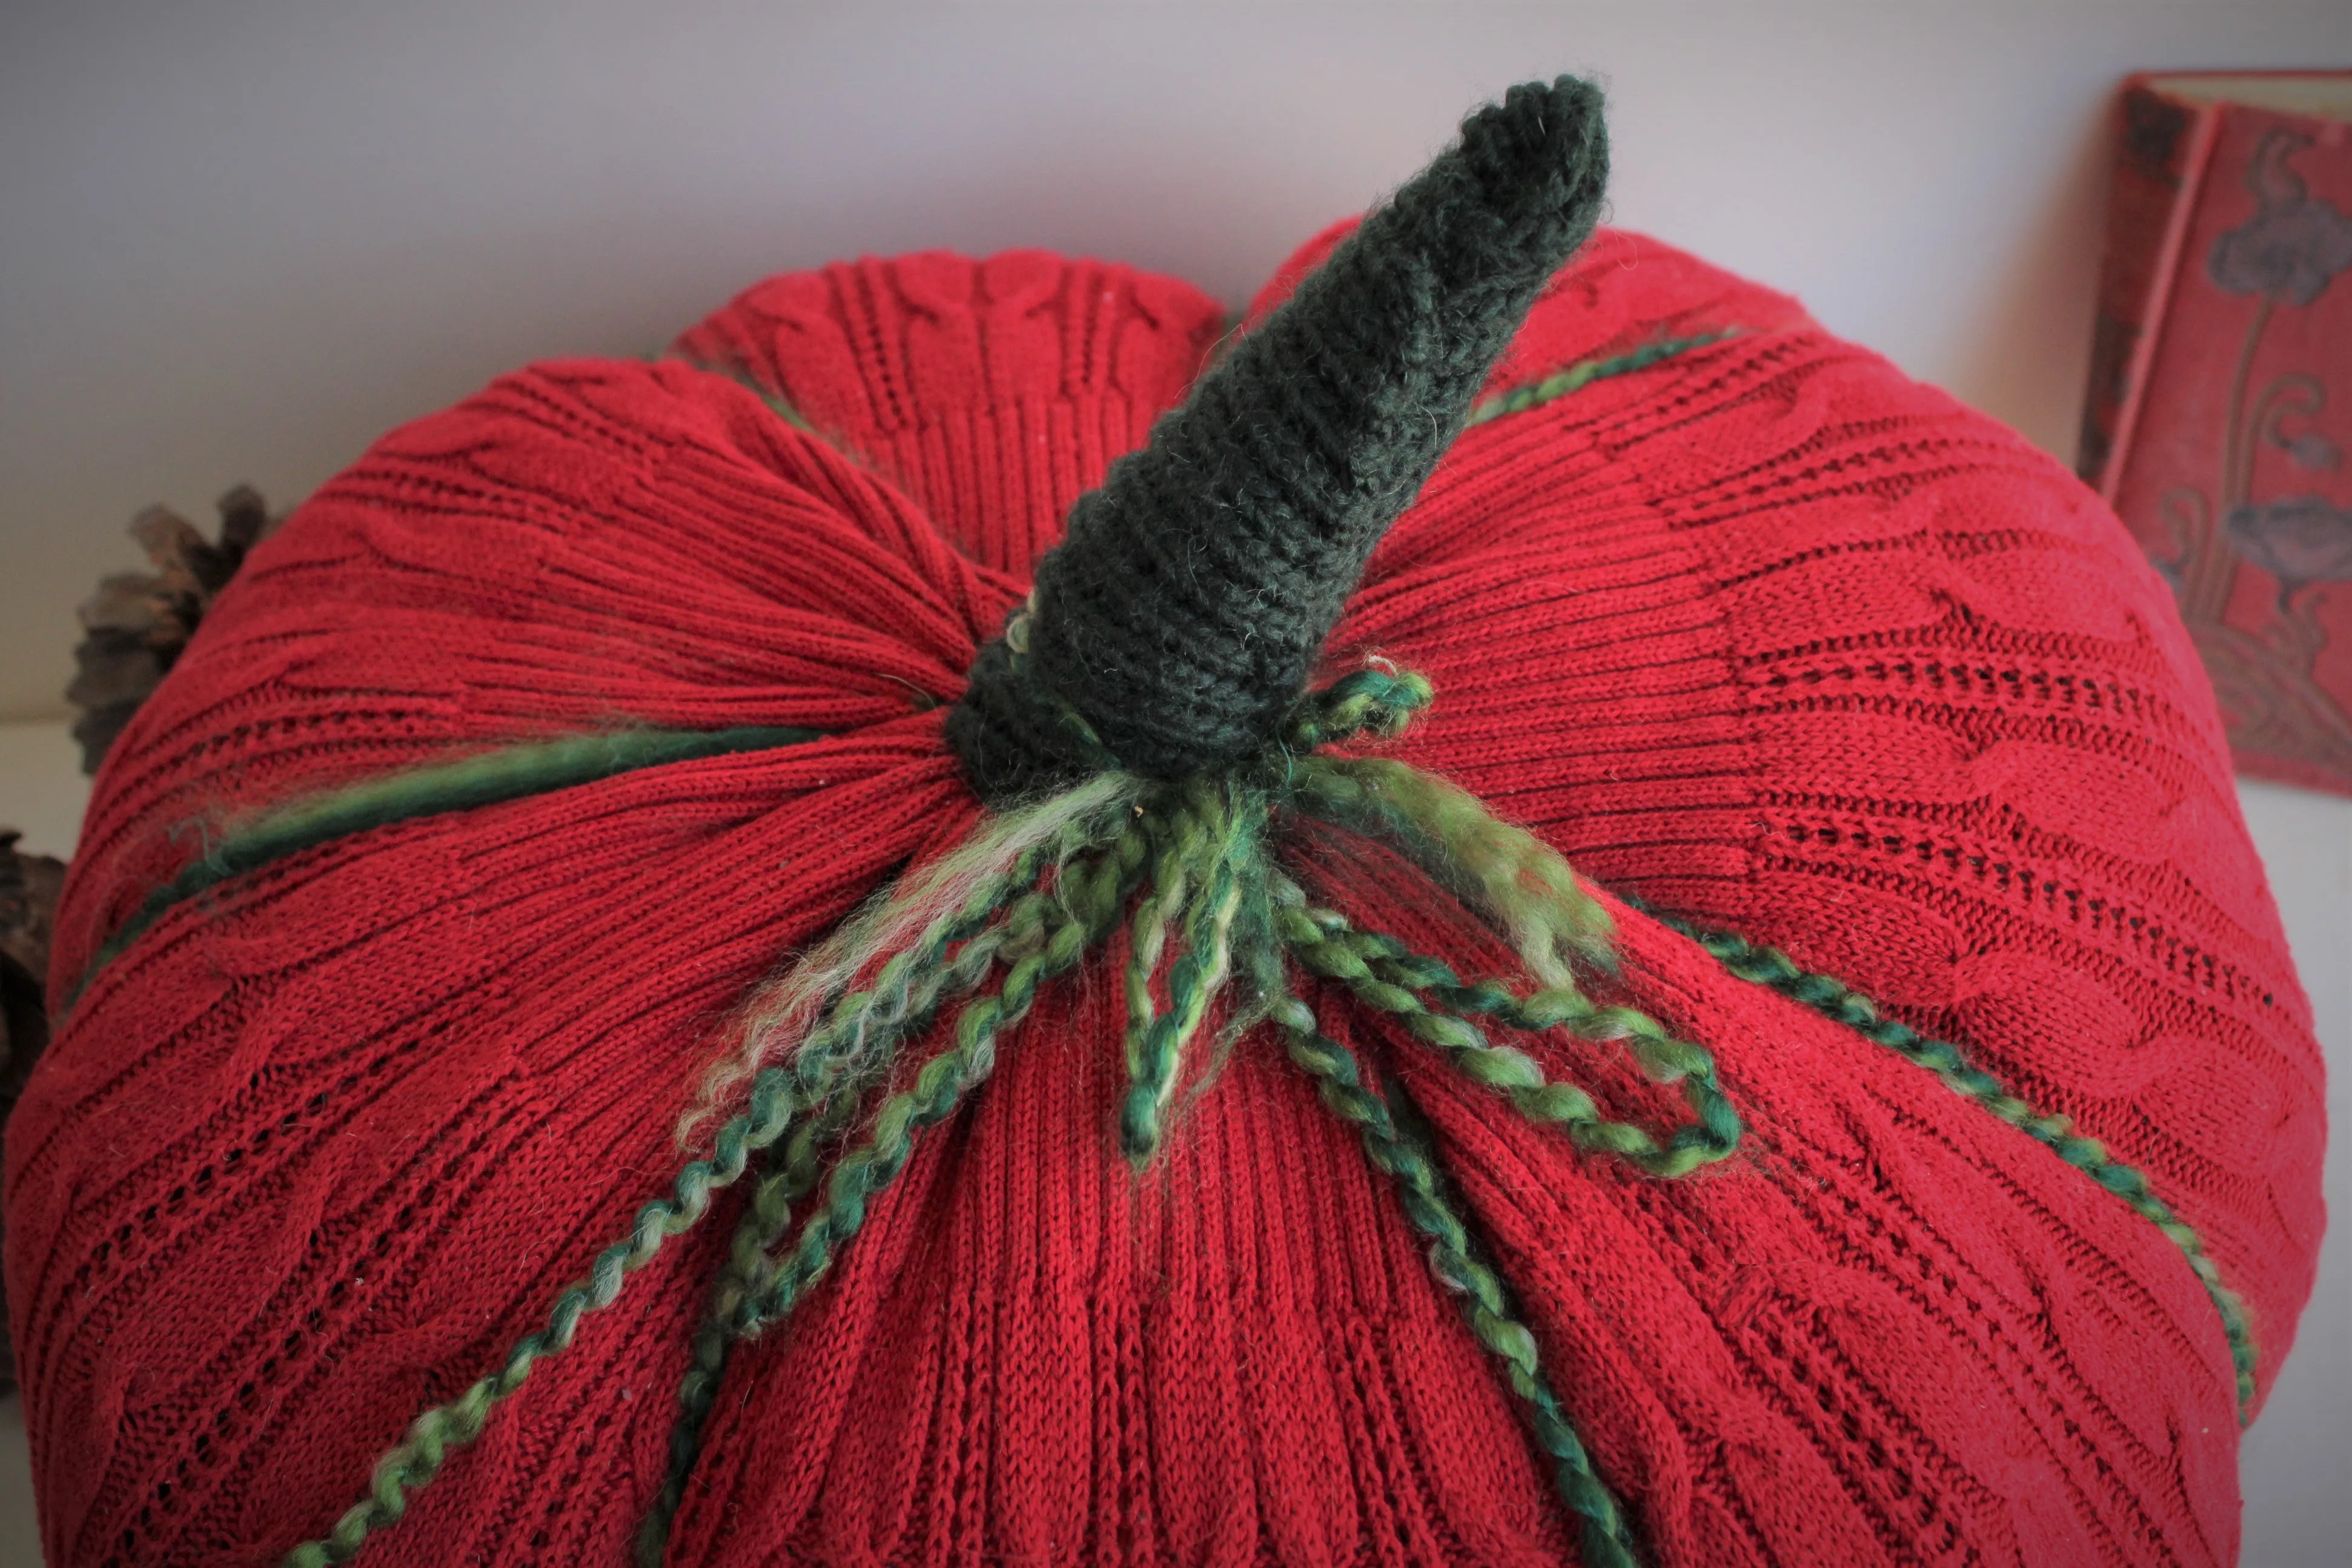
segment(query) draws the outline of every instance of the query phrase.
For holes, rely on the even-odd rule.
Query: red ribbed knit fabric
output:
[[[1071,503],[1184,392],[1220,328],[1213,302],[1178,282],[1025,252],[862,262],[762,283],[680,340],[680,353],[769,388],[838,445],[798,433],[736,380],[680,362],[543,364],[386,438],[263,545],[105,766],[59,924],[52,998],[61,1004],[102,940],[194,852],[190,825],[505,741],[617,726],[811,725],[835,739],[684,764],[343,839],[223,885],[152,928],[78,1000],[6,1133],[6,1279],[52,1563],[263,1563],[331,1525],[410,1417],[491,1367],[676,1167],[670,1133],[744,991],[909,860],[959,839],[977,819],[940,723]],[[2321,1064],[2196,658],[2161,584],[2096,500],[2022,440],[1814,326],[1795,304],[1638,236],[1604,233],[1545,296],[1495,386],[1672,335],[1737,334],[1469,431],[1380,549],[1329,653],[1336,670],[1373,651],[1431,677],[1439,701],[1397,750],[1541,832],[1601,885],[1784,948],[1944,1038],[2146,1172],[2249,1301],[2267,1390],[2310,1287],[2320,1230]],[[673,1541],[673,1563],[1553,1563],[1575,1537],[1487,1361],[1428,1271],[1390,1187],[1270,1046],[1249,1040],[1139,1180],[1115,1151],[1118,989],[1098,971],[1047,995],[970,1107],[935,1133],[803,1311],[734,1358]],[[1750,1134],[1731,1161],[1673,1183],[1579,1157],[1378,1020],[1325,998],[1327,1028],[1419,1097],[1471,1213],[1520,1293],[1554,1385],[1656,1564],[2210,1564],[2235,1558],[2237,1419],[2221,1319],[2174,1243],[2076,1169],[1894,1054],[1724,970],[1686,938],[1620,906],[1624,988],[1714,1057]],[[419,1564],[614,1563],[661,1479],[677,1383],[735,1213],[732,1197],[510,1399],[364,1561]],[[1334,903],[1486,974],[1512,965],[1391,865],[1339,853],[1318,874]],[[1666,1105],[1594,1047],[1553,1041],[1549,1056],[1625,1104]]]

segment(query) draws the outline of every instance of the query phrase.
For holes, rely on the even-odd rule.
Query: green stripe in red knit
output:
[[[1736,337],[1740,329],[1727,328],[1687,336],[1660,340],[1621,353],[1580,361],[1532,382],[1485,398],[1475,404],[1465,421],[1465,429],[1547,404],[1601,380],[1643,370],[1688,351]]]
[[[2001,1082],[1973,1064],[1959,1045],[1928,1037],[1882,1013],[1874,1003],[1832,977],[1801,969],[1784,952],[1756,945],[1735,934],[1706,929],[1629,898],[1625,901],[1697,942],[1737,977],[1780,992],[1934,1073],[1950,1088],[2048,1147],[2158,1228],[2181,1251],[2220,1314],[2235,1372],[2235,1387],[2242,1422],[2251,1416],[2258,1354],[2242,1301],[2225,1283],[2198,1233],[2156,1195],[2143,1172],[2112,1158],[2102,1143],[2075,1134],[2067,1117],[2043,1113],[2012,1094]]]
[[[170,882],[155,890],[99,950],[71,996],[78,1000],[99,971],[177,905],[227,880],[324,843],[398,822],[524,799],[667,763],[797,744],[819,737],[819,731],[787,727],[741,727],[717,731],[629,730],[516,745],[441,764],[406,770],[278,808],[232,830]]]

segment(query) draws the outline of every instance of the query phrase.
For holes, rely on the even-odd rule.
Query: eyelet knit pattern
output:
[[[52,999],[216,826],[312,791],[521,740],[605,730],[803,727],[826,738],[674,762],[313,845],[166,910],[78,1000],[7,1131],[6,1276],[49,1555],[58,1564],[265,1562],[329,1527],[404,1421],[495,1367],[677,1166],[670,1134],[738,998],[898,871],[965,838],[978,812],[941,731],[974,654],[1023,600],[1051,524],[1188,386],[1217,330],[1215,307],[1179,284],[1034,255],[867,262],[761,286],[681,341],[801,410],[813,437],[730,379],[678,363],[542,365],[387,438],[266,541],[107,761],[60,920]],[[1394,754],[1471,789],[1609,885],[1840,977],[2141,1170],[2248,1305],[2264,1393],[2289,1354],[2319,1241],[2320,1063],[2192,649],[2121,528],[2052,462],[1760,290],[1642,238],[1605,233],[1547,289],[1487,395],[1661,340],[1730,335],[1478,424],[1372,554],[1326,655],[1335,670],[1376,654],[1428,674],[1440,701]],[[1245,1040],[1140,1181],[1116,1151],[1125,998],[1102,982],[1041,994],[983,1085],[928,1135],[790,1322],[730,1358],[669,1537],[672,1564],[941,1562],[1481,1563],[1572,1561],[1576,1535],[1522,1414],[1429,1270],[1403,1201],[1273,1045]],[[1621,995],[1710,1051],[1749,1132],[1738,1155],[1680,1182],[1650,1181],[1507,1111],[1398,1020],[1309,993],[1320,1032],[1418,1110],[1458,1211],[1512,1295],[1560,1406],[1654,1564],[2227,1563],[2236,1549],[2234,1369],[2220,1318],[2179,1247],[2108,1190],[1911,1064],[1615,904]],[[676,1401],[748,1181],[644,1269],[413,1502],[384,1563],[617,1563],[668,1473]],[[1476,979],[1513,969],[1497,942],[1431,907],[1418,872],[1334,845],[1310,863],[1309,896]],[[1680,1103],[1608,1050],[1554,1035],[1527,1049],[1619,1120],[1673,1125]]]

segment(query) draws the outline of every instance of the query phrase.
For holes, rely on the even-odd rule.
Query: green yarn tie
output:
[[[1245,993],[1225,1039],[1268,1021],[1328,1110],[1349,1125],[1430,1247],[1429,1264],[1522,1406],[1591,1563],[1635,1563],[1630,1526],[1565,1414],[1501,1274],[1482,1257],[1447,1191],[1439,1155],[1366,1086],[1355,1056],[1321,1031],[1289,976],[1309,975],[1397,1025],[1532,1124],[1558,1128],[1579,1148],[1670,1179],[1730,1155],[1741,1128],[1705,1050],[1673,1036],[1636,1009],[1596,1003],[1575,984],[1574,966],[1607,960],[1608,921],[1554,852],[1453,787],[1386,758],[1324,754],[1327,745],[1397,735],[1432,695],[1420,676],[1372,666],[1301,700],[1270,756],[1229,778],[1161,785],[1108,781],[1001,818],[981,860],[881,902],[846,929],[868,946],[833,966],[845,975],[784,1061],[759,1066],[709,1145],[551,1307],[547,1322],[456,1400],[425,1412],[377,1466],[367,1495],[324,1537],[295,1550],[289,1565],[349,1562],[523,1384],[535,1364],[569,1347],[584,1316],[608,1306],[667,1239],[700,1223],[715,1196],[763,1159],[681,1385],[669,1472],[637,1539],[639,1562],[658,1564],[732,1346],[787,1318],[834,1266],[907,1164],[922,1132],[946,1119],[992,1071],[998,1045],[1051,980],[1069,973],[1123,925],[1129,931],[1127,1071],[1116,1139],[1139,1166],[1164,1146],[1192,1046],[1229,981]],[[2243,1309],[2191,1229],[2133,1168],[2014,1095],[1955,1045],[1918,1034],[1834,979],[1802,970],[1780,951],[1659,914],[1741,978],[1781,992],[1913,1061],[2097,1180],[2178,1245],[2222,1316],[2243,1412],[2254,1391],[2255,1350]],[[1465,980],[1443,960],[1313,904],[1280,862],[1276,829],[1293,814],[1377,837],[1409,855],[1514,945],[1538,985],[1522,992],[1494,979]],[[1491,1029],[1619,1042],[1650,1079],[1680,1087],[1693,1119],[1664,1134],[1605,1117],[1582,1086],[1549,1078],[1530,1054],[1491,1039]],[[463,774],[278,822],[255,843],[301,843],[319,821],[370,821],[381,804],[483,789]],[[952,1006],[947,1046],[908,1073],[898,1060]],[[911,926],[907,913],[946,885],[957,897]],[[793,1231],[794,1209],[815,1195],[817,1205]],[[899,1079],[876,1103],[867,1090]]]
[[[1523,998],[1494,981],[1465,986],[1448,965],[1380,934],[1355,931],[1334,911],[1307,908],[1294,887],[1280,915],[1286,945],[1304,968],[1339,982],[1368,1007],[1392,1015],[1416,1038],[1446,1053],[1462,1075],[1500,1093],[1528,1122],[1561,1126],[1580,1150],[1615,1155],[1654,1177],[1677,1177],[1728,1155],[1740,1139],[1740,1121],[1716,1082],[1712,1061],[1702,1049],[1667,1034],[1648,1016],[1630,1008],[1599,1006],[1572,989],[1541,990]],[[1663,1145],[1645,1129],[1602,1119],[1590,1095],[1573,1084],[1549,1081],[1533,1059],[1517,1049],[1494,1046],[1469,1016],[1474,1012],[1530,1035],[1562,1028],[1586,1040],[1622,1040],[1649,1077],[1662,1083],[1679,1082],[1696,1121],[1677,1129]]]
[[[1160,848],[1151,897],[1137,906],[1125,978],[1129,1012],[1125,1056],[1131,1086],[1119,1115],[1122,1147],[1138,1166],[1149,1164],[1160,1148],[1183,1051],[1197,1033],[1229,972],[1233,930],[1258,832],[1264,828],[1264,801],[1241,789],[1222,789],[1198,781],[1182,790],[1182,799],[1167,819],[1167,842]],[[1184,950],[1168,968],[1169,1009],[1159,1009],[1151,989],[1168,932],[1181,910]]]
[[[2234,1371],[2235,1394],[2242,1426],[2250,1420],[2256,1390],[2257,1350],[2243,1302],[2226,1284],[2198,1233],[2157,1196],[2142,1171],[2112,1158],[2102,1142],[2075,1134],[2067,1117],[2040,1112],[1969,1061],[1962,1047],[1926,1036],[1882,1012],[1874,1002],[1828,976],[1804,970],[1781,950],[1754,944],[1734,934],[1702,927],[1628,899],[1670,927],[1697,942],[1737,977],[1778,991],[1932,1072],[1950,1089],[2043,1145],[2157,1227],[2181,1252],[2220,1315]]]
[[[955,957],[960,992],[976,991],[998,964],[1013,965],[996,998],[965,1005],[953,1029],[969,1078],[925,1121],[913,1116],[931,1104],[921,1088],[895,1098],[907,1120],[896,1138],[885,1134],[883,1115],[863,1149],[835,1164],[826,1215],[804,1228],[791,1278],[769,1256],[788,1230],[791,1205],[805,1198],[824,1180],[822,1153],[859,1113],[855,1095],[835,1094],[794,1134],[782,1167],[761,1182],[739,1227],[707,1321],[696,1337],[693,1363],[681,1384],[669,1472],[636,1540],[638,1563],[658,1568],[698,1449],[701,1433],[733,1344],[786,1312],[829,1267],[833,1255],[862,1225],[866,1202],[886,1188],[902,1166],[914,1132],[948,1113],[965,1090],[985,1074],[986,1063],[975,1056],[982,1044],[992,1054],[994,1037],[1026,1013],[1041,980],[1067,972],[1114,922],[1117,904],[1133,883],[1117,874],[1107,882],[1064,874],[1055,893],[1032,889],[1013,903],[999,925],[971,934]],[[935,1001],[888,1028],[879,1048],[890,1054],[936,1016]],[[839,1173],[853,1169],[862,1174],[850,1185]],[[946,1081],[940,1076],[929,1092],[936,1097]]]
[[[1462,1297],[1465,1319],[1483,1348],[1495,1359],[1511,1393],[1527,1406],[1538,1445],[1553,1463],[1555,1489],[1580,1522],[1581,1561],[1591,1568],[1632,1568],[1638,1560],[1621,1506],[1593,1469],[1583,1445],[1542,1373],[1535,1335],[1517,1316],[1502,1277],[1476,1256],[1469,1234],[1448,1198],[1433,1155],[1401,1133],[1385,1103],[1364,1087],[1354,1054],[1316,1029],[1312,1009],[1294,998],[1284,998],[1272,1014],[1283,1032],[1289,1059],[1312,1079],[1323,1103],[1333,1114],[1359,1130],[1367,1156],[1375,1168],[1391,1177],[1410,1222],[1430,1240],[1429,1266],[1441,1285]]]
[[[636,1541],[640,1563],[659,1563],[733,1345],[785,1320],[834,1267],[906,1166],[922,1132],[946,1119],[992,1071],[999,1044],[1051,983],[1126,929],[1127,1073],[1115,1142],[1140,1167],[1163,1149],[1182,1104],[1209,1081],[1191,1057],[1224,990],[1239,994],[1220,1050],[1269,1019],[1328,1108],[1355,1131],[1374,1167],[1393,1180],[1409,1221],[1431,1239],[1430,1264],[1522,1406],[1594,1564],[1633,1563],[1630,1527],[1542,1374],[1535,1342],[1446,1195],[1439,1157],[1366,1089],[1353,1055],[1318,1030],[1290,977],[1307,975],[1381,1014],[1529,1122],[1657,1177],[1678,1177],[1732,1153],[1740,1129],[1706,1053],[1633,1009],[1596,1004],[1578,988],[1573,966],[1605,958],[1608,920],[1558,854],[1532,835],[1496,821],[1464,791],[1381,758],[1330,756],[1325,746],[1396,736],[1432,698],[1421,676],[1375,664],[1300,699],[1267,754],[1224,775],[1160,784],[1110,775],[998,817],[968,845],[867,909],[810,957],[769,1010],[786,1031],[713,1072],[713,1100],[739,1106],[679,1176],[490,1375],[420,1418],[377,1466],[368,1494],[328,1534],[288,1557],[299,1566],[349,1561],[521,1385],[535,1364],[569,1347],[583,1317],[607,1306],[667,1239],[699,1223],[716,1194],[762,1161],[681,1381],[668,1473]],[[1496,981],[1465,982],[1447,964],[1312,904],[1281,862],[1282,824],[1301,815],[1379,837],[1424,865],[1517,948],[1537,984],[1523,993]],[[1694,1119],[1664,1134],[1606,1117],[1585,1088],[1549,1078],[1528,1053],[1489,1039],[1489,1029],[1615,1041],[1653,1081],[1680,1085]],[[943,1048],[911,1068],[904,1055],[952,1007]]]
[[[666,1241],[701,1222],[715,1193],[740,1179],[751,1157],[773,1146],[803,1115],[826,1106],[845,1072],[877,1039],[886,1041],[922,1027],[944,993],[961,980],[975,987],[986,976],[967,976],[942,960],[949,949],[979,935],[1008,899],[1013,881],[1041,875],[1055,846],[1030,848],[962,906],[935,919],[915,945],[884,966],[871,987],[845,995],[788,1064],[764,1068],[751,1079],[744,1107],[718,1129],[709,1155],[688,1162],[675,1179],[672,1194],[645,1205],[626,1235],[599,1254],[587,1276],[559,1295],[545,1327],[519,1342],[498,1371],[478,1381],[455,1401],[426,1410],[373,1469],[368,1496],[348,1510],[327,1537],[298,1546],[285,1560],[290,1568],[349,1562],[371,1534],[398,1522],[405,1514],[406,1494],[434,1479],[448,1452],[478,1437],[496,1405],[520,1389],[536,1362],[568,1349],[583,1316],[613,1304],[632,1274],[650,1261]]]

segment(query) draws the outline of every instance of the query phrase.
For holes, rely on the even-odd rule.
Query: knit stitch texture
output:
[[[165,909],[77,1000],[7,1132],[5,1272],[49,1559],[58,1565],[265,1562],[329,1528],[404,1422],[496,1367],[677,1167],[671,1134],[739,998],[893,876],[968,838],[980,816],[943,724],[1075,503],[1184,395],[1221,326],[1215,304],[1178,282],[1033,252],[867,260],[763,282],[679,341],[803,413],[811,435],[733,380],[681,362],[541,364],[386,438],[264,541],[106,761],[58,925],[52,1003],[215,828],[316,792],[527,740],[614,730],[796,727],[824,738],[662,764],[312,844]],[[1469,428],[1373,552],[1324,654],[1327,675],[1379,656],[1429,676],[1439,701],[1390,754],[1470,789],[1610,886],[1836,977],[2140,1170],[2248,1306],[2264,1395],[2289,1354],[2318,1249],[2322,1077],[2307,1010],[2240,818],[2217,714],[2163,587],[2097,501],[2022,440],[1816,327],[1795,304],[1638,236],[1603,232],[1544,292],[1484,396],[1668,340],[1710,340]],[[1276,1039],[1242,1040],[1141,1180],[1118,1152],[1127,1000],[1107,978],[1040,992],[982,1087],[946,1111],[788,1322],[728,1362],[669,1534],[669,1563],[1549,1563],[1575,1559],[1576,1530],[1517,1400],[1431,1271],[1404,1181],[1376,1172]],[[1349,1072],[1420,1121],[1362,1131],[1438,1152],[1448,1202],[1504,1279],[1561,1408],[1654,1564],[2222,1564],[2236,1553],[2235,1367],[2215,1304],[2175,1241],[2044,1144],[1636,909],[1612,901],[1622,998],[1710,1051],[1749,1133],[1735,1157],[1671,1183],[1585,1155],[1334,978],[1309,993],[1324,1082]],[[415,1500],[383,1563],[618,1563],[668,1475],[680,1387],[742,1197],[646,1264]],[[1306,845],[1308,896],[1478,982],[1519,958],[1429,895],[1420,871],[1338,834]],[[1623,1122],[1675,1125],[1681,1104],[1608,1047],[1548,1035],[1528,1053]],[[1336,232],[1300,253],[1269,299],[1329,254]]]

